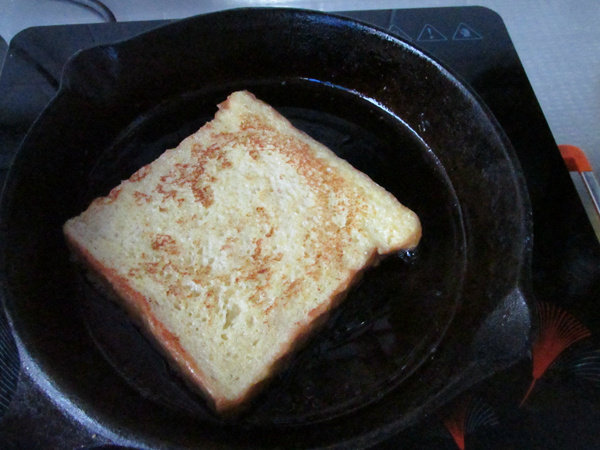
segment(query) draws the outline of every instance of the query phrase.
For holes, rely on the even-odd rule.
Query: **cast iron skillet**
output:
[[[3,194],[1,214],[6,306],[21,353],[27,357],[48,395],[91,430],[131,445],[232,446],[368,446],[394,434],[440,406],[471,385],[517,360],[526,346],[530,320],[522,293],[531,243],[529,203],[520,170],[506,137],[478,98],[439,63],[408,44],[377,29],[341,17],[302,10],[242,9],[201,16],[177,22],[122,43],[82,51],[68,63],[57,95],[31,129],[16,158]],[[417,252],[394,255],[368,273],[328,323],[244,415],[233,421],[218,420],[177,378],[117,307],[95,290],[71,262],[60,229],[66,219],[84,210],[88,203],[209,120],[229,92],[247,88],[389,190],[421,217],[424,233]]]

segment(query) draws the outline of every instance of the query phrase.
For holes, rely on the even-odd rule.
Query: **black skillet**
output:
[[[480,100],[439,63],[406,43],[379,30],[348,19],[320,13],[287,9],[242,9],[195,17],[170,24],[125,42],[81,51],[66,66],[59,92],[33,126],[16,157],[6,185],[1,206],[4,291],[7,311],[20,349],[47,395],[90,430],[129,445],[199,447],[370,446],[428,415],[473,384],[519,360],[528,344],[529,315],[522,291],[527,279],[531,241],[529,204],[519,165],[505,136]],[[120,311],[91,287],[71,262],[60,229],[65,220],[83,210],[89,202],[204,124],[229,92],[247,88],[390,191],[421,216],[424,237],[416,253],[394,255],[368,273],[324,327],[244,415],[233,421],[221,421],[206,409],[202,401],[188,391]]]

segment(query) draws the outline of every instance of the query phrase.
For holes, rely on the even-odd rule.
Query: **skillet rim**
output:
[[[416,48],[409,42],[399,37],[393,35],[381,28],[353,18],[349,18],[341,15],[303,9],[289,8],[251,8],[234,8],[201,15],[214,17],[234,12],[238,13],[264,11],[283,11],[293,14],[304,14],[308,16],[333,17],[352,25],[360,24],[361,29],[385,39],[400,42],[402,47],[419,54],[435,66],[463,92],[474,99],[474,104],[481,108],[484,115],[488,119],[501,140],[506,159],[513,167],[514,183],[525,215],[521,231],[528,239],[521,252],[520,264],[516,272],[520,275],[516,283],[518,288],[528,278],[526,272],[530,265],[529,261],[531,256],[532,234],[531,207],[522,170],[511,143],[496,119],[477,93],[458,75],[424,50]],[[85,55],[103,48],[125,45],[132,41],[143,40],[148,34],[163,33],[166,28],[185,22],[192,22],[201,16],[195,16],[170,22],[131,38],[80,50],[72,56],[66,64],[61,77],[61,83],[55,95],[29,128],[26,136],[15,155],[2,190],[0,201],[0,220],[4,223],[4,219],[7,214],[10,194],[15,182],[14,172],[18,172],[20,164],[25,165],[23,150],[27,148],[32,133],[62,95],[67,95],[70,85],[69,71],[78,59]],[[11,297],[6,281],[7,275],[4,270],[1,275],[3,297]],[[6,230],[3,226],[0,236],[2,251],[6,245]],[[14,335],[15,330],[12,318],[12,311],[6,308]],[[5,266],[5,252],[1,251],[1,264]],[[101,427],[106,432],[108,428]]]

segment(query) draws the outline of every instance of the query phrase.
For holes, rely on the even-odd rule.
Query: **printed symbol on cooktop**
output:
[[[538,333],[532,344],[531,354],[532,358],[532,381],[519,406],[523,406],[534,389],[536,383],[555,362],[563,352],[577,342],[592,335],[590,330],[571,314],[555,304],[538,301],[536,305],[538,321]]]
[[[448,41],[447,37],[430,24],[425,24],[423,28],[418,36],[417,41],[425,42]]]
[[[485,428],[497,426],[500,423],[496,412],[484,401],[478,397],[473,398],[470,394],[468,394],[455,400],[447,407],[443,410],[442,414],[442,423],[450,434],[459,450],[465,450],[465,437],[480,428]]]
[[[471,27],[464,23],[460,23],[457,28],[453,36],[452,40],[479,40],[483,39],[482,35],[480,34]]]
[[[400,37],[401,38],[408,40],[412,40],[412,39],[406,32],[396,25],[394,23],[389,29],[390,32]]]

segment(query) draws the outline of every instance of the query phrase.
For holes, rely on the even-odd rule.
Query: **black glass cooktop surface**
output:
[[[382,444],[382,448],[537,448],[599,448],[600,441],[600,311],[595,305],[600,297],[600,247],[501,18],[495,12],[479,7],[360,11],[343,14],[383,28],[438,58],[474,89],[496,117],[512,143],[524,173],[532,207],[534,240],[531,273],[531,305],[533,328],[529,354],[512,367],[479,384],[431,416]],[[124,39],[166,23],[161,21],[37,27],[23,31],[9,43],[0,80],[0,177],[4,180],[12,159],[29,127],[58,89],[63,64],[80,49]],[[14,344],[8,334],[7,324],[3,321],[0,328],[3,345],[0,349],[5,366],[0,391],[0,443],[22,447],[68,447],[112,444],[109,440],[89,432],[45,399],[43,390],[22,373],[20,379]]]

